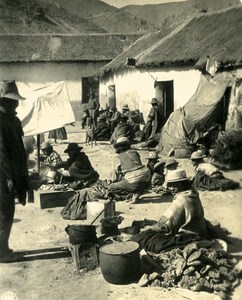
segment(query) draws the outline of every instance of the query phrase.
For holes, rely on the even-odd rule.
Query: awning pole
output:
[[[39,175],[40,169],[40,134],[37,134],[37,172]]]

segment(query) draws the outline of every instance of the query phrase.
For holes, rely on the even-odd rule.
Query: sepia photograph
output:
[[[185,300],[242,300],[242,64],[242,0],[0,0],[0,300]]]

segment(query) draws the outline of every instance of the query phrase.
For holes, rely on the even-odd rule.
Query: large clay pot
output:
[[[69,242],[72,244],[93,243],[94,244],[98,242],[98,240],[96,234],[96,226],[92,225],[68,225],[65,229],[65,230],[69,236]]]
[[[100,250],[100,266],[104,279],[108,282],[114,284],[128,284],[139,281],[140,275],[140,267],[139,244],[130,240],[125,242],[117,242],[110,244],[104,245]]]

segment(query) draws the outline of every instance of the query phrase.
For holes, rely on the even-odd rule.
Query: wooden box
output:
[[[80,270],[81,268],[90,267],[94,267],[98,266],[99,262],[98,257],[98,251],[99,249],[97,245],[89,243],[83,244],[73,244],[69,243],[69,249],[72,255],[73,262],[76,270]]]
[[[36,206],[41,208],[42,209],[46,208],[63,207],[67,204],[69,200],[76,192],[77,191],[71,190],[62,191],[48,190],[43,191],[41,190],[36,190],[38,191],[34,191],[34,202]]]

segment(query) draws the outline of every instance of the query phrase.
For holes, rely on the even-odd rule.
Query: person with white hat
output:
[[[207,190],[221,190],[223,191],[231,189],[235,189],[239,187],[240,186],[239,182],[234,181],[228,178],[225,178],[222,172],[216,167],[212,164],[205,161],[204,160],[205,157],[200,150],[197,151],[193,152],[191,155],[191,161],[194,167],[195,171],[195,175],[193,181],[193,185],[196,189]]]
[[[29,183],[27,163],[27,159],[22,138],[24,136],[20,120],[16,115],[16,109],[21,101],[26,100],[19,93],[17,86],[15,81],[1,81],[0,84],[0,167],[1,165],[0,172],[0,262],[9,262],[17,260],[19,257],[9,247],[9,239],[14,217],[15,205],[15,196],[21,204],[25,206]]]
[[[222,173],[221,172],[219,169],[210,163],[205,162],[204,159],[206,157],[200,150],[193,152],[191,155],[191,161],[196,173],[200,171],[204,173],[209,176],[218,177],[220,177]]]
[[[207,222],[204,216],[204,212],[198,193],[191,189],[191,184],[190,179],[186,174],[185,170],[181,168],[175,170],[171,170],[167,173],[167,177],[166,179],[168,188],[174,196],[173,201],[169,208],[163,213],[159,221],[149,229],[132,238],[134,240],[139,243],[141,247],[148,251],[158,253],[168,247],[175,246],[176,242],[179,238],[182,235],[192,239],[206,238],[208,237]]]
[[[137,202],[140,195],[145,188],[150,184],[151,176],[150,170],[145,166],[143,165],[139,154],[137,151],[130,148],[131,144],[127,137],[120,137],[114,145],[115,150],[116,148],[117,157],[119,161],[119,165],[118,167],[121,172],[123,176],[121,180],[117,182],[110,183],[109,189],[110,193],[115,194],[131,193],[133,196],[131,202],[133,205]]]
[[[154,169],[154,173],[152,177],[151,183],[152,185],[152,189],[154,192],[163,194],[168,192],[165,180],[168,171],[177,169],[179,163],[173,158],[171,157],[169,157],[166,161],[162,160],[159,161],[155,164]]]

